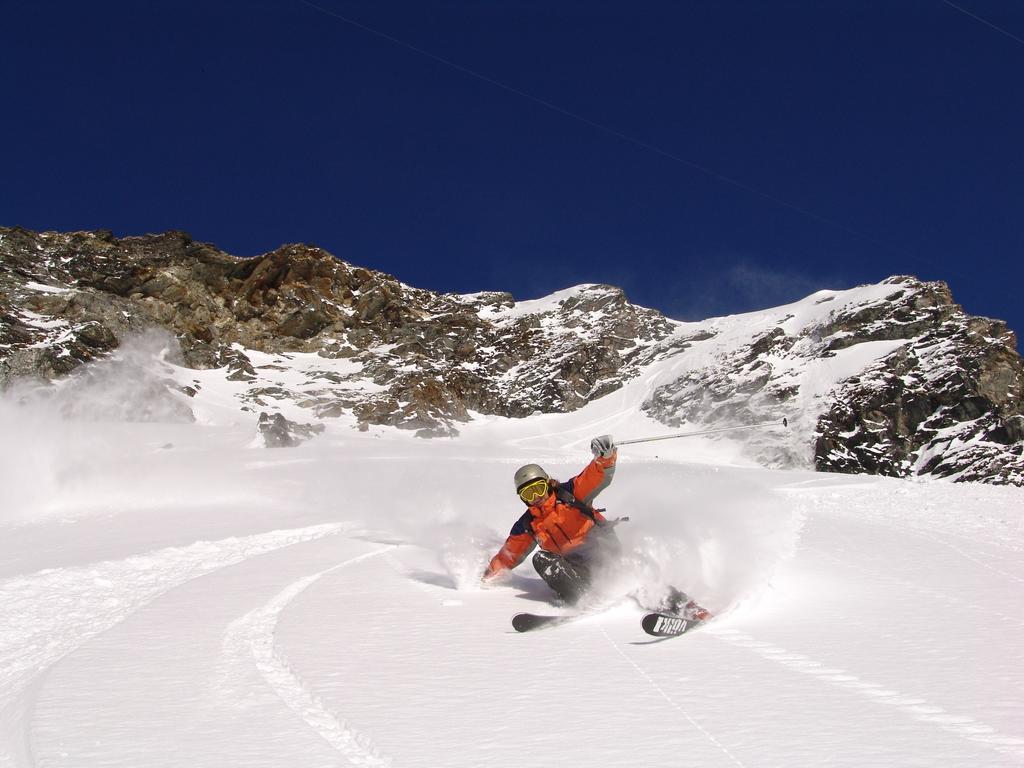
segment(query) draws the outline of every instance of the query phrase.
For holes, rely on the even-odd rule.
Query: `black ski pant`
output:
[[[564,556],[544,550],[537,551],[532,558],[534,567],[543,580],[568,604],[576,604],[592,586],[596,575],[604,568],[613,567],[621,553],[621,545],[613,530],[609,528],[593,528],[583,545]]]

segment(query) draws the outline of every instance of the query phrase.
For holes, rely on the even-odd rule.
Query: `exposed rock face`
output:
[[[879,295],[840,305],[807,321],[785,313],[773,323],[767,313],[759,325],[746,325],[754,338],[714,349],[716,320],[705,325],[706,361],[657,389],[643,406],[653,417],[673,426],[693,421],[727,424],[768,422],[787,417],[794,427],[790,441],[753,432],[747,439],[754,455],[766,465],[799,466],[810,442],[814,447],[814,466],[820,470],[901,476],[927,474],[998,483],[1024,484],[1024,398],[1024,366],[1015,349],[1016,339],[1003,322],[968,316],[954,302],[945,283],[923,283],[911,277],[893,277],[881,284]],[[826,293],[816,304],[829,307],[836,297]]]
[[[953,302],[944,286],[932,286],[905,299],[915,312],[909,325],[920,326],[909,342],[877,364],[845,381],[828,411],[821,417],[815,454],[817,468],[830,471],[856,471],[891,475],[928,474],[1001,483],[1024,484],[1024,365],[1015,350],[1015,337],[1003,322],[967,317]]]
[[[352,374],[342,377],[327,371],[311,371],[309,376],[322,386],[318,392],[294,392],[283,386],[251,391],[256,407],[275,399],[297,400],[323,418],[351,412],[364,424],[387,424],[435,435],[453,434],[471,411],[515,417],[532,413],[571,410],[615,389],[636,372],[635,350],[670,334],[674,325],[655,311],[630,305],[620,290],[603,285],[567,292],[562,302],[534,313],[517,312],[510,294],[444,295],[408,287],[389,275],[348,264],[313,246],[291,245],[257,258],[238,259],[180,233],[118,239],[107,233],[34,233],[19,229],[0,229],[0,385],[15,375],[55,378],[116,347],[124,336],[154,325],[169,329],[178,337],[185,365],[199,369],[229,367],[231,380],[254,381],[251,353],[309,353],[352,361]]]
[[[325,424],[299,424],[286,418],[280,413],[270,415],[264,411],[259,417],[257,428],[263,438],[265,446],[270,448],[283,447],[294,447],[320,433],[325,429]]]
[[[515,303],[509,293],[441,294],[412,288],[383,273],[354,266],[314,246],[291,245],[249,260],[233,257],[179,232],[118,239],[107,233],[42,233],[0,228],[0,389],[16,377],[60,378],[149,328],[173,333],[182,364],[196,371],[214,369],[233,385],[243,410],[268,411],[262,430],[267,439],[285,444],[302,436],[276,410],[286,405],[306,408],[314,420],[345,417],[364,427],[380,424],[415,430],[421,436],[451,435],[474,413],[512,417],[574,410],[623,386],[642,372],[653,385],[640,407],[667,426],[727,426],[789,419],[790,431],[752,431],[743,437],[752,455],[767,466],[814,466],[822,470],[903,475],[924,474],[1024,485],[1024,372],[1014,336],[1002,322],[967,316],[953,301],[946,285],[902,277],[844,292],[823,291],[788,307],[685,325],[629,303],[620,289],[598,285],[579,286],[536,301]],[[177,389],[195,397],[203,386],[198,376]]]

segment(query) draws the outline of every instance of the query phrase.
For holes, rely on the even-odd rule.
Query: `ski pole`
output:
[[[669,435],[634,439],[620,440],[615,441],[616,446],[662,440],[672,439],[720,433],[737,430],[758,428],[770,426],[777,426],[779,422],[773,421],[746,425],[713,429],[694,432],[680,433]],[[784,418],[782,422],[782,427],[788,427],[788,419]]]

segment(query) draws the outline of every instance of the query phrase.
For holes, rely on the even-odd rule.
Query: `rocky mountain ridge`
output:
[[[793,424],[797,439],[787,443],[753,434],[748,439],[750,449],[764,465],[798,467],[813,445],[814,466],[821,471],[862,472],[894,476],[929,475],[1024,485],[1024,366],[1016,349],[1016,337],[1002,321],[968,316],[955,304],[946,284],[897,275],[880,284],[844,292],[823,291],[797,304],[761,313],[760,323],[740,326],[753,337],[725,347],[652,394],[642,407],[661,422],[674,426],[697,420],[705,424],[753,423],[784,414]]]
[[[152,326],[169,329],[179,340],[184,365],[198,369],[227,367],[232,378],[249,382],[257,379],[249,353],[314,353],[325,360],[342,359],[354,364],[348,377],[325,371],[322,394],[306,393],[303,399],[316,416],[330,417],[351,411],[360,422],[423,430],[424,434],[452,434],[471,411],[512,417],[574,409],[613,389],[638,370],[637,351],[671,333],[674,324],[655,311],[629,305],[621,289],[591,285],[568,296],[548,313],[518,312],[510,294],[442,295],[404,285],[390,275],[350,265],[315,247],[293,244],[256,258],[236,258],[178,232],[120,240],[107,233],[38,233],[0,228],[0,385],[19,374],[55,378],[118,346],[120,338]],[[258,388],[249,394],[256,401],[294,395]]]
[[[516,303],[508,293],[440,294],[407,286],[389,275],[349,264],[314,246],[289,245],[255,258],[237,258],[179,232],[119,239],[108,232],[40,233],[0,227],[0,388],[21,377],[59,379],[118,348],[124,340],[152,328],[163,328],[176,338],[180,364],[195,371],[220,371],[236,388],[239,408],[273,414],[282,403],[297,404],[316,422],[345,418],[362,427],[380,424],[415,430],[421,436],[454,435],[475,414],[517,417],[574,410],[642,378],[651,382],[640,408],[665,425],[730,425],[786,417],[795,425],[787,439],[756,433],[747,438],[752,454],[764,464],[899,475],[932,475],[1024,485],[1024,373],[1014,334],[999,321],[967,316],[943,284],[901,277],[850,291],[824,291],[787,307],[697,323],[681,323],[629,303],[621,290],[610,286],[582,285],[539,300]],[[199,378],[181,391],[200,401]]]

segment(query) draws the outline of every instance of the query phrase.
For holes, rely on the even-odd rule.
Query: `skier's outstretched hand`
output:
[[[614,453],[616,449],[613,439],[610,435],[595,437],[591,442],[591,449],[595,457],[600,456],[606,458],[610,458]]]

